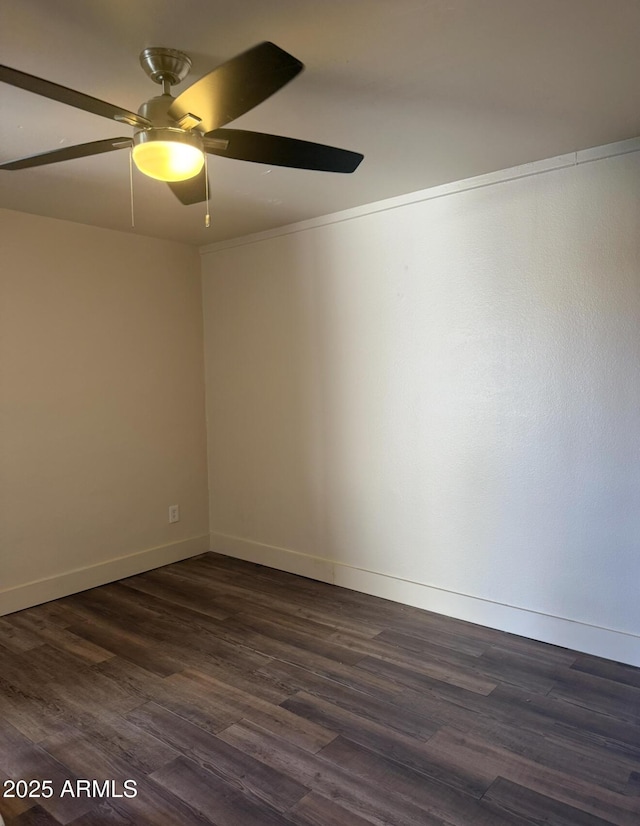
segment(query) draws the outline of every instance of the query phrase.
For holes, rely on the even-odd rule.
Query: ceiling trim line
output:
[[[460,193],[596,161],[640,151],[640,137],[565,154],[453,182],[440,185],[348,209],[257,233],[212,243],[199,248],[200,255],[203,256],[234,247],[244,246],[270,239],[298,233],[324,226],[341,223],[362,217]]]

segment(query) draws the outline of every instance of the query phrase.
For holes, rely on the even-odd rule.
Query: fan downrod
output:
[[[145,72],[154,82],[164,86],[172,86],[178,84],[187,77],[191,69],[192,63],[188,55],[181,51],[164,47],[148,47],[141,52],[139,57],[140,63]]]

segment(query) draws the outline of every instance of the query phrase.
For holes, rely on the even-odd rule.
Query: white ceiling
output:
[[[212,227],[205,230],[203,205],[182,206],[164,184],[135,175],[135,232],[199,245],[258,231],[487,172],[640,135],[640,0],[179,0],[0,0],[0,53],[5,64],[133,110],[160,90],[141,70],[137,55],[146,46],[167,46],[185,51],[193,58],[193,72],[175,93],[225,60],[264,40],[272,41],[304,62],[306,70],[278,93],[229,126],[281,134],[364,152],[365,160],[353,175],[291,170],[211,157]],[[130,232],[129,159],[125,150],[25,171],[0,171],[0,206]],[[0,83],[0,160],[6,160],[77,143],[130,134],[130,128]]]

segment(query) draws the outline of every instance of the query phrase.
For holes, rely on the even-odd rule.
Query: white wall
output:
[[[200,259],[193,247],[0,209],[0,615],[204,551],[209,546]],[[181,505],[181,522],[168,524],[168,505]]]
[[[211,542],[212,549],[534,637],[640,665],[640,229],[640,152],[593,160],[592,152],[384,203],[203,251]]]

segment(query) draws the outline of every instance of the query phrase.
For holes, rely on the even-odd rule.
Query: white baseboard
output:
[[[0,616],[4,615],[137,574],[206,552],[209,548],[209,535],[203,535],[178,542],[145,550],[97,564],[0,591]]]
[[[344,587],[350,589],[540,641],[640,667],[640,636],[601,627],[575,620],[541,613],[431,586],[347,565],[342,563],[215,532],[210,536],[210,550],[222,554]]]

